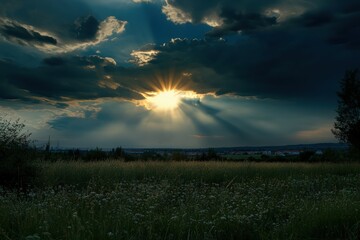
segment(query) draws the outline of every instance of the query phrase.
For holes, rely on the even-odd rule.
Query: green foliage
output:
[[[332,131],[336,138],[343,142],[348,143],[354,147],[360,150],[360,79],[358,75],[358,70],[346,72],[345,77],[340,81],[341,88],[338,94],[338,103],[337,114],[336,119],[334,124],[334,128]]]
[[[34,157],[35,153],[34,149],[31,148],[30,143],[30,136],[31,134],[24,131],[25,125],[18,120],[12,121],[3,116],[0,116],[0,185],[4,185],[10,187],[16,186],[19,187],[26,187],[26,185],[30,183],[32,179],[35,175],[35,168],[31,165],[30,160]]]

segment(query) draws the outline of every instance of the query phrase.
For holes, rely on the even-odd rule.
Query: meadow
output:
[[[345,164],[319,163],[267,163],[203,162],[123,162],[119,161],[83,162],[68,162],[38,163],[37,167],[40,171],[33,186],[22,192],[0,188],[0,239],[12,240],[17,239],[67,239],[71,240],[98,239],[262,239],[360,239],[360,164],[354,163]]]

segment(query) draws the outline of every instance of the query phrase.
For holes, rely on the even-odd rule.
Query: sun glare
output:
[[[178,92],[174,90],[171,90],[167,91],[163,91],[155,93],[153,96],[149,97],[148,101],[157,109],[162,110],[172,110],[178,107],[180,102],[180,96]]]
[[[179,108],[181,104],[185,101],[193,100],[199,100],[202,96],[192,91],[184,91],[172,89],[173,90],[168,90],[153,92],[149,92],[144,95],[146,99],[144,103],[144,106],[149,109],[153,110],[168,111],[173,111]]]
[[[169,113],[173,116],[180,110],[188,104],[196,105],[198,101],[200,101],[203,96],[189,89],[191,88],[186,81],[182,81],[181,79],[176,80],[171,72],[168,76],[156,75],[154,79],[147,84],[149,84],[148,89],[151,89],[151,91],[139,91],[144,97],[144,99],[139,101],[138,104],[143,106],[149,110],[153,110],[159,113],[163,113],[165,112]]]

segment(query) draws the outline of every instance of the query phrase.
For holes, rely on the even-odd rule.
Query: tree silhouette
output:
[[[338,97],[338,103],[337,114],[332,132],[339,141],[344,142],[349,144],[357,149],[360,149],[360,79],[358,74],[358,70],[354,70],[350,71],[347,71],[344,77],[340,82],[340,91],[337,93]]]

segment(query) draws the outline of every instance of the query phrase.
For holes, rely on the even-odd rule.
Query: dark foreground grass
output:
[[[360,164],[334,164],[244,163],[154,162],[139,162],[133,163],[111,162],[85,163],[77,162],[59,162],[40,164],[42,171],[33,190],[24,194],[2,190],[0,194],[0,239],[165,239],[360,239]]]
[[[174,182],[192,181],[212,183],[237,182],[258,177],[265,179],[272,178],[280,179],[293,178],[305,178],[309,177],[320,178],[326,175],[341,175],[346,176],[353,174],[360,174],[360,164],[341,164],[319,163],[314,164],[302,163],[257,163],[213,162],[125,162],[115,161],[93,162],[82,162],[65,162],[43,163],[39,165],[42,170],[36,185],[48,186],[67,185],[75,185],[86,187],[91,180],[95,179],[98,181],[104,182],[108,185],[116,184],[120,181],[126,181],[141,180],[149,178],[153,178],[159,180],[168,180]]]

